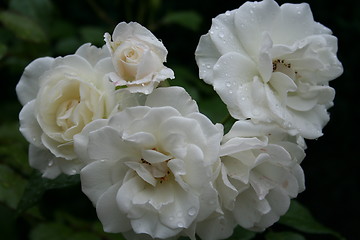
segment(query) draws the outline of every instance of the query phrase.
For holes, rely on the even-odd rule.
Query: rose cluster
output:
[[[215,124],[199,111],[197,104],[182,87],[161,87],[163,81],[174,78],[174,72],[165,66],[167,51],[163,44],[149,30],[135,22],[117,24],[112,35],[105,33],[105,46],[98,48],[88,43],[83,45],[72,55],[57,58],[45,57],[37,59],[27,66],[16,88],[19,99],[23,106],[20,115],[20,130],[29,143],[29,164],[48,178],[55,178],[61,174],[80,174],[82,190],[96,207],[97,214],[106,232],[121,233],[128,239],[175,239],[183,235],[195,239],[196,234],[205,240],[222,239],[230,237],[236,225],[250,230],[261,231],[273,224],[288,210],[291,199],[304,189],[304,174],[300,165],[305,156],[305,139],[313,139],[322,136],[322,129],[329,119],[328,108],[332,106],[335,92],[327,83],[341,74],[343,69],[336,56],[337,40],[328,28],[314,21],[308,4],[285,4],[280,6],[272,0],[258,2],[247,2],[237,9],[221,14],[213,19],[210,31],[201,37],[195,53],[201,79],[212,85],[236,121],[228,132],[224,133],[222,124]]]

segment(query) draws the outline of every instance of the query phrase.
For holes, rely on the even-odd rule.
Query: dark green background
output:
[[[9,26],[4,20],[0,21],[0,87],[1,91],[0,124],[0,164],[6,167],[16,179],[21,177],[20,188],[15,186],[18,180],[14,181],[15,201],[18,203],[20,194],[31,175],[31,169],[27,166],[26,159],[27,144],[17,132],[18,114],[21,108],[14,90],[25,66],[38,57],[72,54],[81,44],[90,41],[99,46],[103,44],[103,32],[112,32],[117,23],[123,21],[137,21],[152,30],[157,37],[161,39],[169,51],[167,65],[175,71],[176,79],[171,84],[184,86],[198,102],[202,111],[214,121],[221,121],[225,114],[224,108],[211,88],[197,78],[197,66],[194,59],[194,52],[200,36],[206,33],[210,27],[212,18],[219,14],[239,7],[244,1],[216,0],[201,1],[189,0],[174,1],[168,0],[112,0],[104,1],[86,0],[82,1],[44,0],[0,0],[0,11],[16,14],[29,22],[24,28],[37,27],[29,33],[25,33],[17,26]],[[359,203],[360,191],[359,126],[360,106],[359,102],[360,12],[360,2],[347,0],[333,2],[326,0],[309,1],[315,20],[332,29],[339,42],[338,56],[344,67],[344,74],[329,84],[336,89],[335,105],[330,109],[331,120],[324,130],[324,136],[315,141],[308,141],[307,156],[302,165],[305,172],[307,189],[299,195],[298,200],[305,205],[320,222],[340,233],[348,239],[359,239],[360,211]],[[63,209],[85,219],[96,220],[95,210],[81,192],[78,184],[70,188],[50,190],[46,192],[39,205],[41,214],[45,215],[45,219],[53,219],[54,209]],[[7,221],[14,212],[6,201],[1,201],[0,197],[0,233],[6,233],[19,239],[26,239],[34,225],[30,224],[32,215],[22,215],[14,224]],[[308,239],[335,239],[325,235],[309,235]],[[303,1],[288,1],[295,4]],[[4,171],[0,181],[5,179]]]

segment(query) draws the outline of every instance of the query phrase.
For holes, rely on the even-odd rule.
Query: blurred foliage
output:
[[[103,32],[112,32],[117,23],[123,21],[136,21],[150,29],[159,38],[163,41],[169,52],[167,65],[174,70],[176,77],[169,84],[183,86],[198,103],[201,111],[215,122],[224,122],[227,131],[234,120],[227,117],[226,108],[210,86],[199,80],[194,56],[194,52],[200,36],[208,31],[211,24],[211,18],[226,11],[239,7],[244,1],[223,1],[219,0],[197,1],[188,0],[176,1],[154,0],[76,0],[72,1],[52,0],[0,0],[0,67],[1,77],[0,160],[0,231],[2,239],[13,240],[23,239],[40,240],[66,239],[73,240],[122,240],[122,235],[104,233],[101,225],[96,216],[95,208],[81,191],[78,176],[61,176],[54,180],[43,179],[40,174],[29,167],[27,160],[27,150],[28,144],[18,131],[18,114],[21,108],[17,101],[14,89],[26,65],[36,58],[44,56],[61,56],[73,53],[83,43],[90,42],[97,46],[103,46]],[[360,165],[355,152],[357,148],[360,116],[356,90],[359,86],[357,79],[357,57],[360,52],[360,46],[356,41],[360,36],[360,2],[345,0],[335,10],[332,5],[325,0],[318,0],[309,2],[316,20],[331,28],[339,39],[339,58],[344,63],[345,72],[341,78],[331,83],[337,91],[335,106],[331,111],[332,118],[325,130],[325,135],[317,141],[308,143],[307,157],[303,164],[307,181],[307,190],[299,196],[299,202],[293,201],[289,212],[275,225],[262,233],[255,233],[238,227],[229,239],[236,240],[265,239],[270,240],[343,239],[342,234],[349,239],[359,239],[358,222],[359,208],[355,208],[359,197],[360,181],[357,173]],[[299,0],[289,1],[294,3],[303,2]],[[300,201],[310,208],[310,212]]]

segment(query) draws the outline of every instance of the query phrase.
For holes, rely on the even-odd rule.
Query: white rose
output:
[[[328,86],[328,81],[336,78],[342,73],[343,69],[336,56],[337,48],[337,38],[331,35],[331,30],[314,21],[310,8],[307,4],[286,4],[279,6],[274,0],[265,0],[260,2],[247,2],[238,9],[229,11],[214,18],[209,33],[201,37],[196,53],[200,76],[206,83],[211,84],[226,104],[232,116],[237,119],[251,118],[254,122],[276,122],[286,129],[296,129],[303,137],[311,139],[321,136],[323,127],[329,120],[327,110],[332,104],[335,93],[334,89]]]
[[[139,92],[147,94],[151,93],[158,85],[162,81],[169,78],[173,80],[174,76],[173,71],[162,64],[166,61],[167,51],[163,44],[148,30],[144,27],[137,23],[133,22],[128,23],[122,22],[117,25],[111,37],[109,33],[105,33],[105,41],[112,56],[112,60],[116,71],[110,74],[110,79],[114,82],[116,86],[125,87],[131,92]]]
[[[29,154],[29,161],[31,166],[41,171],[44,177],[55,178],[62,172],[70,175],[78,173],[83,164],[78,160],[73,147],[73,137],[82,131],[83,127],[95,119],[107,118],[113,110],[117,110],[117,103],[123,95],[122,93],[114,94],[115,90],[112,84],[105,76],[108,72],[113,71],[110,55],[106,48],[99,49],[89,44],[85,44],[79,48],[75,54],[57,58],[46,57],[37,59],[27,66],[16,88],[19,99],[24,106],[20,113],[20,131],[30,143]]]
[[[96,207],[98,216],[106,232],[124,232],[130,239],[145,239],[141,237],[135,238],[134,234],[144,234],[154,238],[169,238],[180,235],[195,236],[194,227],[197,221],[205,219],[218,207],[217,191],[211,185],[217,174],[216,167],[219,162],[219,152],[222,135],[222,125],[215,125],[207,118],[199,112],[196,104],[182,88],[178,87],[157,88],[148,97],[144,106],[130,107],[121,112],[114,115],[108,120],[96,120],[85,127],[83,132],[75,137],[75,149],[82,157],[86,151],[88,165],[83,168],[80,173],[83,192],[87,195]]]
[[[289,207],[290,199],[296,197],[298,193],[304,190],[304,174],[299,164],[305,156],[304,150],[305,144],[301,137],[291,136],[285,131],[274,124],[254,124],[249,121],[238,121],[233,126],[231,130],[223,138],[220,153],[222,165],[220,173],[216,181],[216,188],[219,194],[222,209],[221,214],[216,215],[208,219],[201,226],[199,223],[199,235],[207,236],[206,226],[210,224],[213,226],[212,232],[218,233],[224,230],[224,226],[228,228],[226,234],[230,235],[229,229],[235,222],[244,228],[258,231],[263,230],[271,225],[278,220],[281,215],[285,214]],[[205,239],[218,239],[213,236]]]

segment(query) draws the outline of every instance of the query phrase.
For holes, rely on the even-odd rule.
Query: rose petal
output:
[[[175,87],[158,88],[154,90],[152,94],[148,95],[146,100],[145,105],[151,107],[155,107],[170,106],[174,108],[180,112],[184,116],[194,112],[199,112],[198,107],[195,101],[191,99],[190,95],[182,87]],[[178,100],[181,99],[181,101]]]
[[[30,63],[25,69],[23,74],[20,79],[16,87],[16,92],[20,102],[23,106],[28,102],[36,98],[39,89],[42,81],[42,76],[46,71],[50,69],[54,61],[54,58],[48,57],[42,57],[44,58],[39,58]]]
[[[112,186],[100,197],[96,205],[97,214],[103,226],[105,232],[109,232],[116,233],[120,232],[129,231],[131,227],[129,220],[119,209],[117,205],[116,196],[117,195],[120,183]]]

